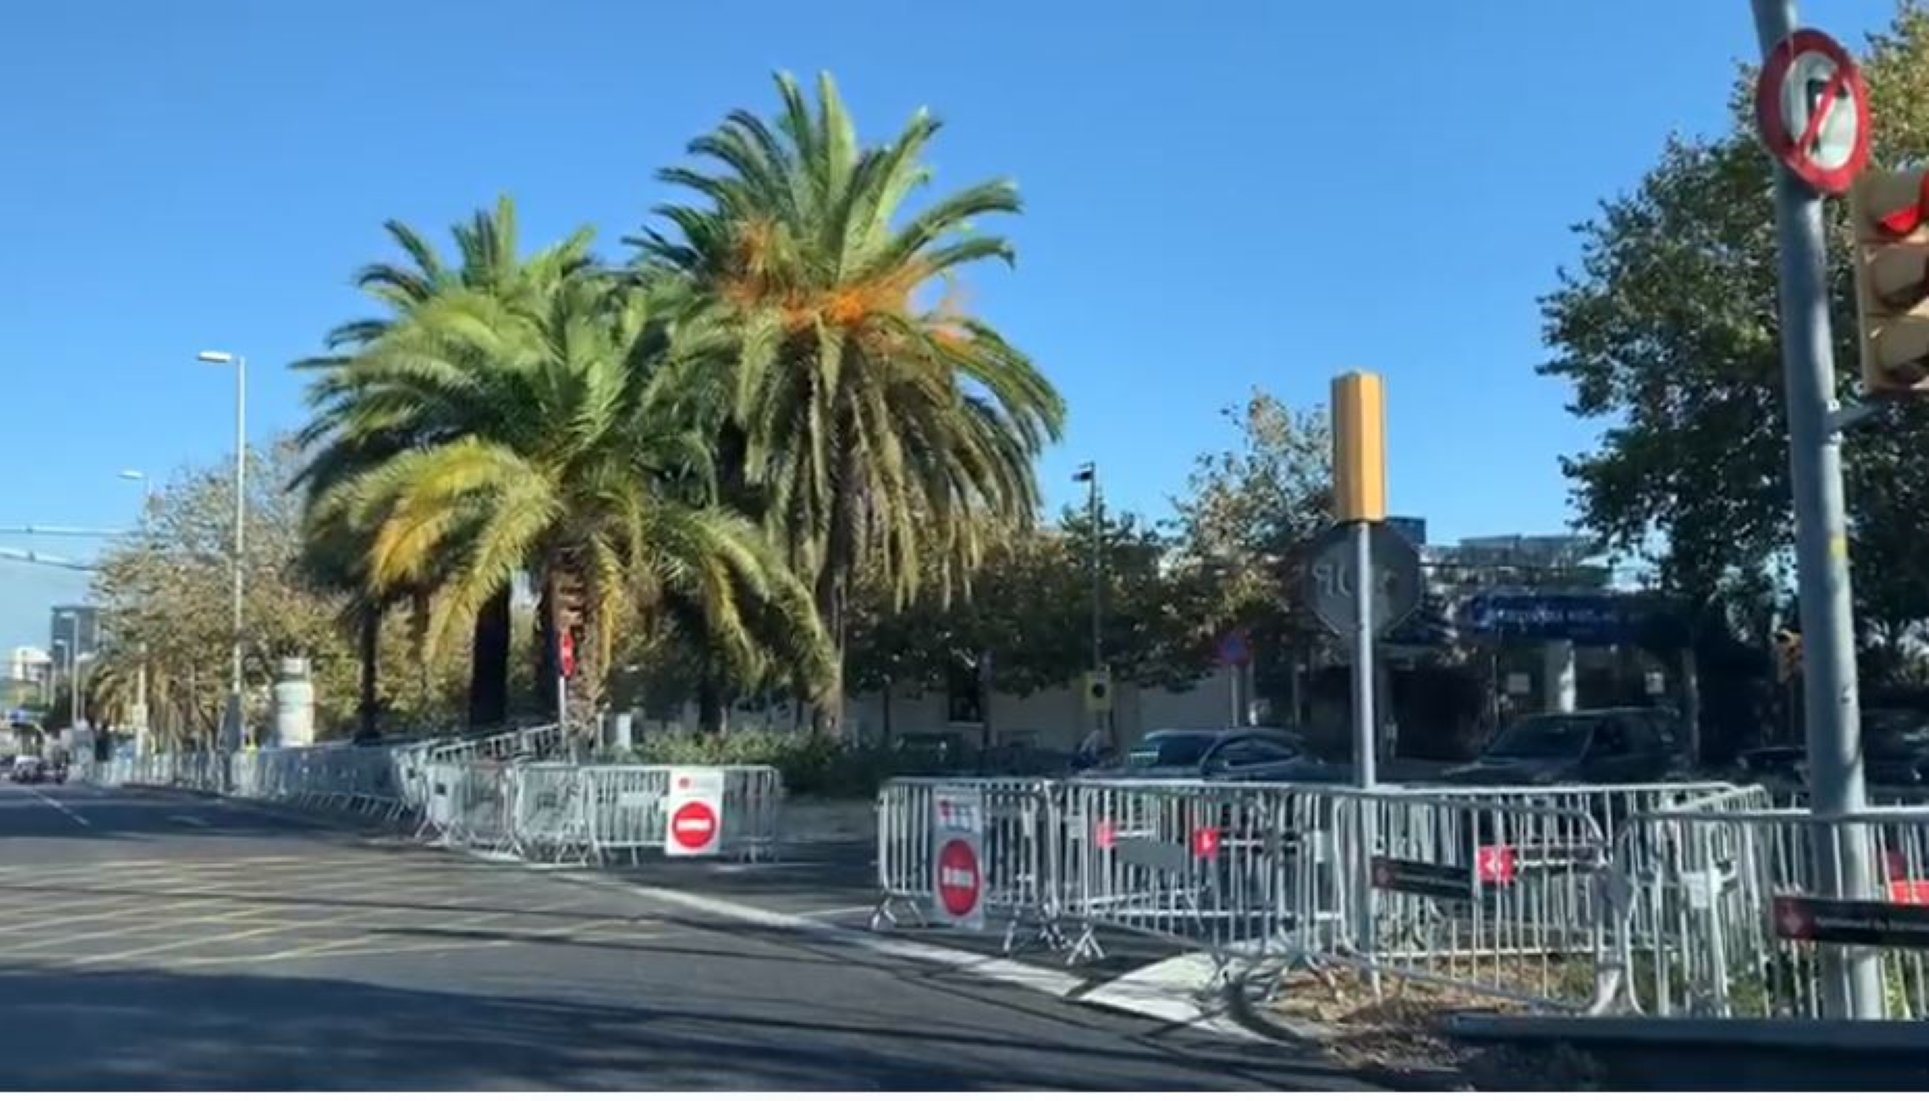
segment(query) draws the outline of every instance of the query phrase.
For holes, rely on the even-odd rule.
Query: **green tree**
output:
[[[1749,74],[1742,74],[1730,131],[1713,138],[1670,137],[1657,164],[1632,192],[1605,201],[1596,217],[1580,225],[1581,261],[1542,302],[1546,339],[1555,354],[1539,371],[1571,383],[1570,412],[1607,425],[1596,448],[1564,460],[1582,524],[1624,555],[1652,559],[1658,582],[1694,610],[1693,621],[1755,625],[1784,599],[1792,530],[1778,328],[1777,261],[1769,166],[1747,119]],[[1915,465],[1929,447],[1929,412],[1909,404],[1847,438],[1844,455],[1857,604],[1864,642],[1895,639],[1929,613],[1929,582],[1914,553],[1922,499]],[[1920,5],[1908,3],[1887,32],[1872,37],[1863,61],[1872,91],[1876,163],[1894,166],[1929,155],[1929,19]],[[1827,207],[1833,239],[1828,276],[1841,392],[1852,392],[1859,363],[1843,203]]]
[[[1326,419],[1320,410],[1296,412],[1257,387],[1243,404],[1223,411],[1238,435],[1233,446],[1198,455],[1185,493],[1175,500],[1173,584],[1192,592],[1195,631],[1215,638],[1236,627],[1248,631],[1252,641],[1255,691],[1270,698],[1292,698],[1295,663],[1308,660],[1327,638],[1300,599],[1299,576],[1305,547],[1331,522],[1331,441]]]
[[[510,197],[500,197],[493,211],[477,211],[468,222],[451,227],[459,262],[451,267],[421,233],[396,220],[383,226],[407,263],[373,262],[356,272],[354,283],[387,311],[384,315],[339,324],[326,338],[327,353],[295,365],[322,374],[310,393],[318,412],[301,439],[317,450],[298,478],[316,500],[336,485],[419,445],[440,441],[410,437],[391,410],[378,407],[356,408],[341,402],[342,374],[356,357],[441,296],[469,290],[514,296],[532,280],[590,269],[590,230],[584,229],[543,255],[542,271],[530,272],[520,253],[515,207]],[[477,609],[472,640],[469,719],[473,726],[502,722],[508,711],[508,664],[511,645],[511,590],[504,586]],[[414,605],[419,625],[434,579],[413,579],[403,591],[369,593],[354,612],[364,620],[360,630],[364,676],[364,708],[373,708],[375,641],[380,632],[379,620],[391,604],[406,599]],[[352,548],[368,542],[372,534],[345,531],[338,516],[315,526],[329,529],[318,565],[326,582],[344,590],[369,587],[363,564]]]
[[[742,110],[688,148],[712,169],[671,168],[661,178],[696,193],[698,203],[659,208],[670,227],[640,237],[639,268],[665,278],[687,296],[686,321],[726,335],[718,451],[727,476],[740,471],[740,484],[726,491],[780,536],[792,566],[810,582],[827,637],[844,638],[847,597],[869,567],[901,606],[916,597],[921,584],[977,559],[987,524],[1029,521],[1040,508],[1032,461],[1063,424],[1063,400],[1030,360],[948,294],[931,302],[932,287],[953,288],[957,272],[978,261],[1014,258],[1006,240],[973,231],[973,220],[1019,210],[1017,191],[1006,181],[979,183],[910,212],[906,200],[930,179],[923,155],[940,124],[920,111],[895,138],[879,146],[863,146],[829,76],[820,78],[815,109],[789,75],[776,77],[782,106],[773,124]],[[833,691],[825,720],[836,726],[842,691]]]
[[[102,651],[101,702],[125,714],[139,665],[149,667],[148,690],[155,726],[177,740],[190,741],[213,732],[228,683],[231,625],[232,469],[226,465],[189,473],[168,485],[150,501],[138,528],[103,552],[93,591],[109,641]],[[253,725],[259,730],[265,718],[265,687],[272,682],[279,657],[304,656],[313,663],[319,724],[323,730],[339,729],[353,710],[353,666],[340,624],[342,601],[314,584],[305,564],[301,498],[286,488],[298,459],[291,441],[281,441],[266,450],[251,452],[244,565],[244,668]]]
[[[801,672],[812,689],[828,684],[828,660],[807,595],[757,529],[735,513],[706,504],[712,482],[709,452],[670,371],[658,370],[669,338],[652,319],[648,296],[592,272],[568,269],[568,247],[533,259],[516,295],[469,288],[439,295],[336,371],[329,415],[348,433],[366,416],[423,444],[337,483],[315,507],[373,535],[366,560],[369,580],[382,590],[439,577],[442,597],[431,608],[430,638],[440,640],[522,572],[536,580],[546,675],[565,631],[582,628],[579,668],[587,704],[596,702],[616,631],[633,611],[650,617],[681,601],[703,608],[706,645],[740,665],[753,665],[781,641],[758,633],[777,623],[808,661]]]

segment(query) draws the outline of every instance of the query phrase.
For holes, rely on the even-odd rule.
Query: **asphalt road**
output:
[[[493,865],[265,811],[174,794],[0,785],[0,1089],[1066,1089],[1151,1090],[1358,1088],[1312,1052],[1231,1044],[1202,1033],[1061,1001],[938,966],[683,910],[610,886],[585,885],[526,868]]]

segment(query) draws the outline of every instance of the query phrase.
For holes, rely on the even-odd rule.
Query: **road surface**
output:
[[[564,881],[540,870],[496,865],[255,809],[180,794],[0,785],[0,1089],[989,1089],[1173,1090],[1359,1088],[1310,1052],[1232,1044],[1205,1033],[1077,1005],[932,965],[688,911],[611,886]]]

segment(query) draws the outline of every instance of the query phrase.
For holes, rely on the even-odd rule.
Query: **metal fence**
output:
[[[1843,951],[1779,928],[1793,913],[1840,925],[1821,874],[1831,860],[1862,859],[1878,867],[1883,901],[1922,907],[1920,924],[1888,907],[1878,925],[1923,947],[1852,948],[1879,952],[1888,1011],[1899,1018],[1929,1016],[1929,808],[1881,810],[1818,828],[1806,815],[1774,808],[1775,796],[1760,788],[1711,783],[1550,788],[1388,788],[1365,792],[1336,786],[945,778],[892,780],[878,796],[878,925],[943,915],[937,800],[961,792],[982,808],[973,881],[1009,952],[1027,924],[1074,958],[1103,954],[1102,938],[1123,932],[1206,953],[1224,976],[1234,963],[1256,972],[1305,964],[1350,968],[1373,978],[1392,975],[1537,1006],[1597,1014],[1621,1006],[1652,1014],[1817,1015],[1823,1003],[1821,953]]]
[[[1886,807],[1843,817],[1761,807],[1769,796],[1759,794],[1658,813],[1633,824],[1616,847],[1622,853],[1639,848],[1644,875],[1634,879],[1622,967],[1627,1002],[1637,1011],[1666,1016],[1817,1017],[1847,992],[1829,985],[1831,961],[1869,968],[1881,986],[1881,1013],[1889,1019],[1929,1020],[1929,807]],[[1871,897],[1843,898],[1839,886],[1856,867],[1874,888]]]
[[[337,744],[224,753],[199,752],[156,754],[89,763],[76,774],[79,780],[107,786],[171,787],[351,814],[410,825],[418,839],[449,847],[549,862],[635,860],[648,849],[668,853],[674,783],[678,776],[715,780],[714,840],[700,851],[743,860],[765,859],[778,848],[784,790],[779,772],[769,766],[724,766],[696,769],[578,764],[569,760],[581,747],[554,725],[463,739],[451,738],[392,745]]]

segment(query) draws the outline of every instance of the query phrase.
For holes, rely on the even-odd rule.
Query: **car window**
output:
[[[1226,767],[1243,767],[1277,762],[1289,759],[1296,755],[1289,745],[1277,740],[1264,737],[1243,737],[1228,741],[1216,749],[1212,757],[1214,764]]]
[[[1147,735],[1129,752],[1128,761],[1131,765],[1143,767],[1163,767],[1196,765],[1213,745],[1216,737],[1209,733],[1172,731],[1157,731]]]
[[[1625,755],[1631,751],[1632,745],[1627,726],[1622,721],[1604,720],[1597,726],[1590,747],[1590,752],[1596,756],[1614,756]]]
[[[1652,715],[1632,714],[1623,719],[1623,724],[1631,751],[1644,754],[1659,752],[1668,747],[1670,740],[1660,718]]]

